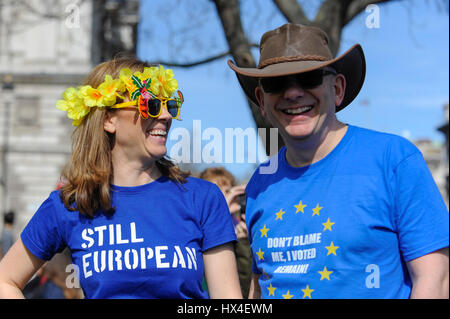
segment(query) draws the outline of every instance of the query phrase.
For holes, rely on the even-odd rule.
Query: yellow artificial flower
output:
[[[134,73],[135,77],[136,76],[142,81],[146,80],[150,78],[154,77],[154,75],[157,69],[156,67],[145,67],[144,70],[144,72],[139,72],[139,71]]]
[[[105,75],[105,81],[99,85],[98,90],[102,96],[103,97],[102,102],[105,106],[111,106],[115,104],[116,102],[116,96],[117,92],[121,92],[125,90],[125,84],[119,79],[115,79],[115,80],[109,75]]]
[[[81,86],[79,89],[79,93],[83,98],[85,105],[89,107],[93,107],[95,106],[102,107],[106,105],[103,102],[104,98],[103,96],[98,89],[94,89],[89,85],[85,85],[87,86]]]
[[[170,69],[165,70],[161,64],[158,70],[155,66],[156,71],[152,75],[152,80],[150,89],[155,95],[164,97],[169,98],[177,90],[178,86],[177,80],[174,77],[174,72]]]
[[[124,84],[126,88],[130,93],[134,91],[137,88],[133,83],[131,78],[133,74],[131,70],[129,68],[125,68],[120,71],[119,79],[124,83]]]
[[[57,108],[64,111],[67,111],[67,117],[73,120],[73,125],[78,126],[79,124],[86,114],[89,114],[90,108],[85,105],[83,98],[79,93],[79,90],[71,87],[64,91],[63,96],[64,100],[57,101]]]

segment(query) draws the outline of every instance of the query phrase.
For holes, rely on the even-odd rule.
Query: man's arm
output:
[[[407,262],[408,269],[412,280],[412,290],[410,298],[413,299],[449,299],[449,249],[447,247]]]

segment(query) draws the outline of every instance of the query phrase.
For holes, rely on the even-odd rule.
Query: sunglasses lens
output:
[[[291,76],[278,77],[266,78],[261,78],[260,81],[261,85],[266,93],[281,93],[294,83],[296,83],[304,89],[311,89],[321,85],[323,82],[324,71],[320,70],[317,70],[309,72],[303,73]]]
[[[166,106],[167,104],[167,109],[169,113],[170,113],[173,118],[177,117],[179,108],[177,101],[173,100],[168,100]]]
[[[269,78],[261,78],[260,81],[261,85],[263,89],[266,93],[277,93],[283,91],[285,87],[286,83],[284,79],[284,77],[273,77]]]
[[[297,84],[298,82],[300,86],[305,89],[311,89],[316,87],[322,84],[323,80],[323,74],[322,70],[315,70],[317,71],[313,71],[297,75],[296,78]]]
[[[148,101],[148,112],[150,115],[155,117],[156,116],[160,113],[161,103],[161,101],[157,99],[152,99]]]

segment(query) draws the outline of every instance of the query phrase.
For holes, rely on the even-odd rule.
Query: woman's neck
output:
[[[113,173],[112,184],[119,186],[123,186],[127,187],[136,186],[147,184],[156,180],[163,175],[162,174],[156,165],[156,161],[152,161],[145,165],[141,163],[137,162],[130,162],[115,160],[113,157]]]

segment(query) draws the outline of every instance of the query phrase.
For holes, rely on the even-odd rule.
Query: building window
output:
[[[40,99],[38,96],[17,96],[14,111],[14,128],[20,130],[27,130],[39,128],[39,121]]]

